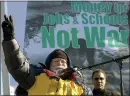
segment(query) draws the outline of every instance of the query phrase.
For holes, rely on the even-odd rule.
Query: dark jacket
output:
[[[121,96],[119,95],[118,95],[105,89],[106,90],[98,90],[94,89],[93,92],[93,96]]]

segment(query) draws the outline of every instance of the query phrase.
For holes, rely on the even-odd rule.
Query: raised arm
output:
[[[20,50],[19,46],[16,40],[15,41],[14,33],[14,29],[13,20],[11,16],[10,15],[8,19],[5,14],[4,19],[5,17],[5,21],[2,22],[3,36],[4,39],[2,43],[4,53],[5,57],[5,63],[9,72],[13,77],[19,84],[20,86],[26,90],[30,88],[31,88],[35,81],[35,76],[32,74],[31,69],[28,62],[26,58]]]

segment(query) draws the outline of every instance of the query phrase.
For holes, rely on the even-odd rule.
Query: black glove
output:
[[[13,20],[11,16],[9,16],[9,20],[7,16],[6,18],[6,15],[4,15],[5,21],[2,22],[3,35],[4,41],[8,41],[14,39],[14,31]]]
[[[60,72],[59,73],[59,77],[60,77],[64,80],[68,79],[72,77],[72,79],[76,77],[73,76],[73,73],[75,73],[75,70],[72,68],[66,68],[68,69],[64,69]]]

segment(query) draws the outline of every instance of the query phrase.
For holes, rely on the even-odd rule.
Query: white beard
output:
[[[53,68],[55,67],[49,69],[57,75],[61,74],[63,71],[63,69],[61,68],[55,68],[57,67]]]

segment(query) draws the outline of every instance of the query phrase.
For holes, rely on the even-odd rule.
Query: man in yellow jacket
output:
[[[20,50],[19,46],[14,36],[14,29],[13,20],[11,16],[9,18],[5,16],[5,21],[3,21],[2,25],[3,33],[3,37],[4,39],[2,43],[5,57],[5,61],[7,68],[9,72],[18,83],[19,85],[17,89],[16,90],[16,94],[17,96],[22,95],[26,96],[31,95],[73,95],[82,95],[83,93],[83,89],[81,85],[74,82],[74,80],[76,77],[75,70],[71,67],[69,58],[68,56],[63,50],[57,49],[50,53],[46,59],[45,63],[44,68],[40,69],[42,68],[37,69],[38,75],[34,74],[36,70],[33,70],[33,66],[32,68],[26,58]]]

